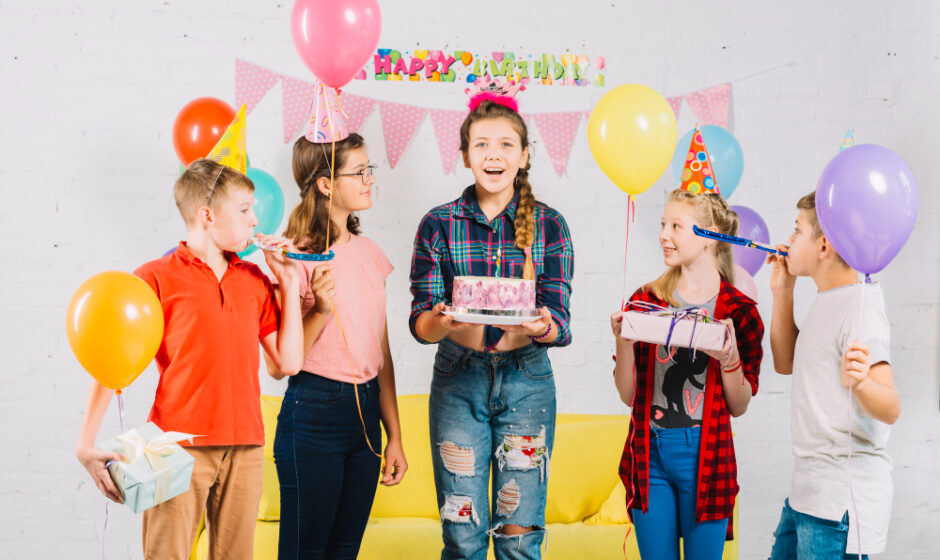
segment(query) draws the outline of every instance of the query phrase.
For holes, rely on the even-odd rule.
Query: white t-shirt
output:
[[[849,394],[841,383],[841,359],[850,341],[860,339],[869,346],[871,365],[890,361],[890,334],[881,286],[854,284],[819,292],[800,330],[795,346],[791,403],[791,425],[794,460],[790,505],[795,511],[825,519],[839,521],[848,510],[850,522],[847,552],[858,553],[855,513],[849,491]],[[892,464],[886,448],[891,427],[868,416],[853,395],[851,403],[851,478],[855,504],[861,528],[862,554],[881,553],[885,549],[893,495]],[[863,298],[865,303],[860,325],[859,309]]]

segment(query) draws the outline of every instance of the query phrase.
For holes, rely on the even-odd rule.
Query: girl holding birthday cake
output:
[[[555,385],[546,347],[570,344],[569,315],[573,251],[568,225],[557,211],[535,200],[528,179],[530,155],[527,128],[512,97],[521,86],[480,82],[471,93],[470,112],[461,126],[461,150],[465,166],[473,171],[475,181],[458,199],[430,210],[423,218],[417,231],[411,273],[412,309],[409,323],[412,334],[421,343],[438,345],[430,394],[430,428],[435,482],[443,529],[444,558],[485,558],[492,534],[497,558],[540,558],[544,538],[547,478],[555,427]],[[491,465],[494,479],[492,497],[489,488]]]

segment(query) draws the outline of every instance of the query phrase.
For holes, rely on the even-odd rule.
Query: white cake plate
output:
[[[445,306],[443,313],[454,318],[455,321],[478,324],[491,325],[518,325],[524,322],[528,322],[538,320],[541,316],[539,309],[513,310],[491,310],[481,309],[461,308],[450,306]]]

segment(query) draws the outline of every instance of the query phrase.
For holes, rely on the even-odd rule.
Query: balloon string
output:
[[[105,539],[106,531],[108,526],[109,514],[109,499],[105,497],[105,515],[102,530],[101,544],[101,548],[102,560],[106,560],[105,547]]]
[[[366,442],[371,452],[382,460],[382,455],[376,452],[372,445],[367,432],[361,407],[358,390],[359,386],[357,370],[355,366],[350,346],[349,345],[333,299],[331,297],[330,301],[332,312],[343,339],[346,348],[353,379],[354,391],[357,409]],[[335,154],[335,139],[331,144],[330,182],[329,199],[328,217],[326,241],[326,249],[328,252],[330,245],[330,227],[332,220],[332,206],[334,186]]]
[[[635,198],[632,194],[628,196],[627,213],[627,217],[624,256],[622,293],[621,304],[621,309],[624,310],[626,303],[626,290],[627,268],[627,257],[629,242],[630,226],[631,222],[635,221]]]
[[[849,379],[848,404],[848,448],[847,467],[848,485],[851,503],[852,504],[858,549],[858,554],[859,560],[862,558],[861,534],[860,521],[857,508],[852,481],[852,435],[853,381]],[[867,287],[870,283],[870,276],[866,274],[865,281],[861,287],[859,311],[856,320],[855,339],[861,341],[862,337],[866,291]]]
[[[119,389],[117,392],[116,390],[117,397],[119,417],[119,422],[120,428],[122,435],[125,431],[124,423],[125,415],[125,408],[122,395],[122,393]]]

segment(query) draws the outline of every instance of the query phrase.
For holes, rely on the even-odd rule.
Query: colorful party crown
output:
[[[849,129],[845,136],[843,140],[840,148],[840,152],[850,147],[854,146],[854,133],[853,129]]]
[[[697,124],[691,139],[684,167],[680,179],[680,189],[696,194],[702,194],[707,193],[720,194],[709,157],[704,142],[700,128]]]
[[[342,108],[337,91],[333,88],[326,86],[318,80],[310,120],[305,132],[305,138],[314,143],[329,143],[343,140],[349,136],[349,131],[346,122],[346,115]]]
[[[514,81],[504,82],[497,80],[478,78],[474,83],[472,87],[465,90],[470,98],[469,108],[471,112],[485,100],[487,100],[511,108],[518,113],[518,104],[513,97],[520,91],[526,90],[523,82],[516,82]]]
[[[206,157],[211,160],[234,169],[245,175],[247,168],[246,141],[246,106],[243,104],[233,120],[210,153]]]

